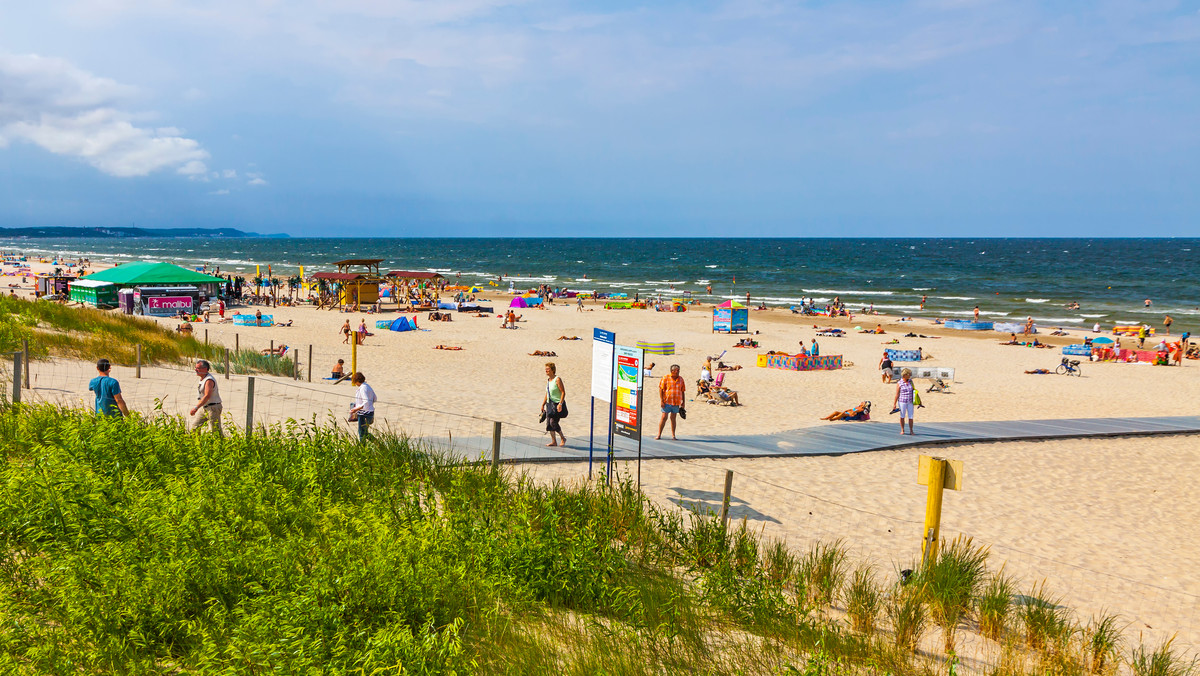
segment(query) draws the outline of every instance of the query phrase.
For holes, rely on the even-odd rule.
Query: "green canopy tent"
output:
[[[198,311],[205,299],[215,299],[219,297],[221,288],[226,281],[222,278],[201,273],[168,263],[137,262],[125,264],[87,275],[72,283],[72,298],[76,296],[74,287],[81,282],[87,282],[89,286],[108,282],[112,295],[117,296],[120,289],[140,289],[143,305],[148,297],[190,295],[192,311]],[[84,293],[81,287],[80,294]]]
[[[169,263],[155,263],[141,262],[125,264],[87,275],[86,279],[113,283],[119,287],[152,286],[206,285],[219,285],[225,283],[224,279],[191,270]]]

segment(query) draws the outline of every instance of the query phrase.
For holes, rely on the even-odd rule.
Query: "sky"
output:
[[[1200,2],[971,0],[663,2],[498,0],[41,0],[0,3],[0,226],[230,227],[297,236],[1196,236],[1200,229]]]

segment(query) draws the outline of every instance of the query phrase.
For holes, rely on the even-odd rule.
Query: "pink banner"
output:
[[[161,296],[147,298],[147,309],[152,312],[157,311],[165,311],[173,314],[181,310],[192,311],[193,304],[193,300],[191,296]]]

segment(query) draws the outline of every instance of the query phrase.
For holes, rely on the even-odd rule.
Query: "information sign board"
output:
[[[638,347],[616,346],[613,375],[614,391],[614,433],[631,439],[640,439],[641,420],[640,399],[642,384],[642,369],[644,362],[644,350]]]
[[[595,327],[593,335],[592,373],[591,384],[591,397],[610,403],[612,397],[613,383],[613,362],[615,339],[615,333],[601,329]]]

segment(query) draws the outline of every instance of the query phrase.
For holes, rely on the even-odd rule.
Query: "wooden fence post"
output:
[[[235,346],[234,351],[235,353],[240,351],[240,337],[238,333],[235,333]]]
[[[247,392],[246,435],[249,436],[253,433],[253,418],[254,400],[255,378],[251,375],[247,381]]]
[[[230,350],[226,347],[224,351],[225,380],[230,380]]]
[[[30,369],[29,348],[28,339],[23,339],[23,355],[24,369],[23,373],[24,387],[26,389],[31,389],[30,380]]]
[[[205,330],[205,345],[209,344],[209,332],[207,328]]]
[[[497,471],[500,457],[501,434],[502,430],[502,423],[498,421],[494,421],[493,425],[492,448],[492,454],[491,467],[493,471]]]
[[[727,470],[725,478],[723,498],[720,513],[720,517],[723,527],[727,527],[729,507],[731,500],[731,493],[733,478],[733,470]]]
[[[15,405],[21,403],[21,395],[22,373],[21,369],[22,363],[22,356],[20,352],[13,352],[13,393],[12,400]]]
[[[311,343],[308,347],[307,375],[308,382],[312,383],[312,357],[313,347]]]
[[[142,347],[140,343],[136,347],[137,362],[136,367],[136,373],[135,377],[140,380],[141,376],[142,356]]]

